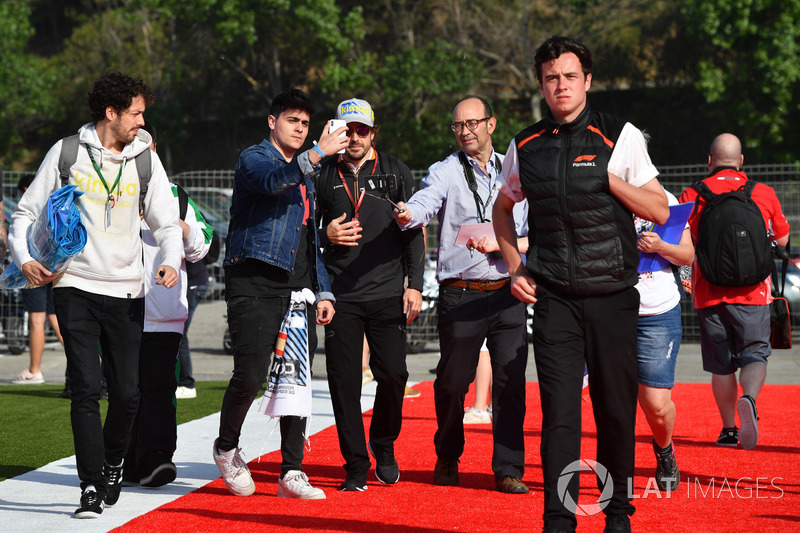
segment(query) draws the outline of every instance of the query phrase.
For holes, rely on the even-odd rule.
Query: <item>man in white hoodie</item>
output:
[[[140,404],[123,469],[123,486],[160,487],[175,480],[178,471],[172,459],[177,446],[176,391],[178,385],[176,366],[189,309],[186,289],[187,283],[186,263],[201,261],[210,249],[213,230],[189,196],[179,185],[170,183],[174,201],[178,203],[185,259],[181,264],[176,288],[168,289],[158,285],[154,278],[145,276],[145,304],[144,325],[140,353],[139,376]],[[145,270],[154,269],[163,262],[153,231],[142,219],[142,236]],[[146,122],[142,129],[152,136],[151,149],[156,152],[156,129]]]
[[[14,260],[32,286],[41,286],[53,280],[56,313],[64,340],[71,391],[71,418],[78,474],[81,481],[81,503],[74,515],[79,518],[98,518],[106,506],[114,505],[119,496],[123,460],[139,402],[138,379],[139,353],[144,317],[144,277],[153,277],[159,285],[170,288],[176,285],[183,252],[183,247],[177,207],[161,162],[155,154],[151,154],[149,186],[142,202],[144,219],[153,231],[164,261],[153,271],[145,271],[142,261],[139,208],[142,189],[134,158],[149,148],[151,136],[141,129],[145,107],[154,101],[152,91],[142,81],[119,72],[107,72],[96,81],[87,98],[92,121],[80,128],[77,158],[70,168],[67,183],[76,185],[84,194],[76,201],[87,233],[87,243],[61,274],[53,274],[31,256],[26,238],[27,230],[44,208],[50,195],[63,185],[59,170],[59,161],[63,140],[56,143],[47,154],[32,183],[13,214],[10,244]],[[101,375],[100,351],[104,359],[109,398],[108,412],[103,425],[99,407]]]

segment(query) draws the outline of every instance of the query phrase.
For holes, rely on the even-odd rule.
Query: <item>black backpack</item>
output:
[[[79,134],[74,134],[63,139],[58,164],[61,183],[62,187],[67,185],[69,181],[71,167],[76,163],[79,146]],[[140,185],[140,210],[143,209],[144,198],[147,192],[151,173],[151,150],[148,148],[134,158],[136,164]]]
[[[746,184],[737,190],[715,195],[704,182],[698,182],[692,185],[707,202],[700,215],[697,238],[695,245],[698,264],[704,277],[713,285],[738,287],[755,285],[761,282],[771,274],[773,264],[770,240],[767,233],[763,216],[758,206],[751,196],[755,184],[754,180],[747,180]]]

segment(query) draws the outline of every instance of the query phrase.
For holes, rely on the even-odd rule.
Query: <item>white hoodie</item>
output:
[[[141,128],[133,141],[125,146],[120,154],[115,154],[101,145],[93,123],[89,123],[80,128],[77,160],[71,168],[69,182],[85,193],[77,201],[83,223],[87,230],[87,243],[85,248],[75,256],[62,276],[54,282],[54,287],[74,287],[87,292],[121,298],[138,298],[144,296],[144,276],[156,276],[156,271],[145,272],[143,267],[139,209],[140,186],[134,157],[150,147],[151,139],[150,134]],[[179,271],[183,253],[182,234],[179,224],[178,204],[174,199],[166,173],[155,152],[151,158],[151,176],[144,202],[144,219],[152,229],[164,259],[163,263]],[[47,153],[32,183],[20,200],[12,216],[9,244],[14,261],[19,267],[33,259],[28,250],[26,235],[29,227],[44,208],[50,195],[61,187],[58,164],[62,141],[58,141]],[[115,180],[121,165],[125,165],[119,183],[113,192],[116,200],[111,212],[111,224],[106,228],[106,207],[108,195],[94,168],[87,152],[88,145],[109,187]]]
[[[189,199],[185,220],[190,229],[183,241],[184,258],[178,271],[179,279],[178,284],[169,289],[161,285],[156,285],[155,278],[145,277],[145,305],[144,332],[170,332],[183,334],[185,322],[188,316],[188,303],[186,293],[187,282],[186,261],[195,262],[202,260],[206,255],[210,247],[213,229],[205,220],[195,206],[193,201]],[[163,263],[154,235],[145,221],[141,221],[143,246],[145,269],[154,269]],[[172,184],[173,201],[178,204],[176,187]]]

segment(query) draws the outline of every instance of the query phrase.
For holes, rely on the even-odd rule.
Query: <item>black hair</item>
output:
[[[493,113],[490,103],[482,97],[475,95],[467,95],[457,102],[456,106],[454,108],[453,112],[455,112],[455,109],[463,102],[467,100],[474,99],[479,100],[482,104],[484,108],[484,115],[487,117],[493,117]]]
[[[588,47],[580,40],[558,35],[554,35],[547,39],[536,51],[534,55],[534,61],[537,79],[541,85],[542,81],[542,65],[559,57],[565,53],[574,53],[579,59],[585,77],[592,72],[592,54]]]
[[[117,71],[107,71],[100,78],[96,80],[92,89],[88,94],[87,101],[90,111],[91,120],[96,124],[106,117],[106,110],[109,106],[119,113],[121,113],[130,107],[134,98],[140,95],[145,101],[146,105],[152,105],[155,99],[151,89],[142,80]]]
[[[30,186],[34,178],[34,174],[26,174],[21,176],[18,182],[17,187],[18,190],[21,194],[25,192],[26,188]]]
[[[155,126],[152,125],[149,121],[145,120],[145,122],[141,129],[147,131],[150,135],[152,139],[152,143],[155,144],[157,143],[157,132]]]
[[[269,115],[273,116],[277,119],[282,112],[289,110],[299,110],[306,111],[311,117],[314,113],[313,105],[309,97],[302,91],[296,88],[293,88],[285,92],[279,94],[272,100],[269,112]]]

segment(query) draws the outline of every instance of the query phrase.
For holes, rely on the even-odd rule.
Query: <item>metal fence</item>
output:
[[[799,242],[800,224],[800,164],[766,164],[764,165],[748,165],[745,169],[749,177],[765,183],[774,188],[781,203],[785,214],[792,228],[792,242]],[[233,185],[233,170],[205,170],[180,173],[171,177],[172,181],[195,191],[204,189],[214,191],[231,189]],[[665,188],[677,196],[688,186],[707,175],[707,169],[705,165],[660,166],[660,181]],[[6,215],[8,219],[19,197],[16,185],[20,177],[31,172],[5,171],[3,191],[6,202]],[[699,336],[695,314],[690,300],[683,300],[682,305],[682,316],[685,340],[697,340]],[[212,277],[210,290],[205,301],[210,302],[222,300],[223,272],[220,259],[211,269]],[[227,213],[219,210],[217,205],[213,216],[208,217],[216,219],[212,223],[218,230],[227,233]],[[436,219],[427,227],[428,251],[434,250],[438,245],[436,230]],[[427,170],[414,170],[413,175],[418,182],[426,175]],[[218,336],[221,344],[225,328],[225,322],[220,319]],[[203,308],[202,304],[197,312],[202,314]],[[201,211],[205,207],[200,205]]]

